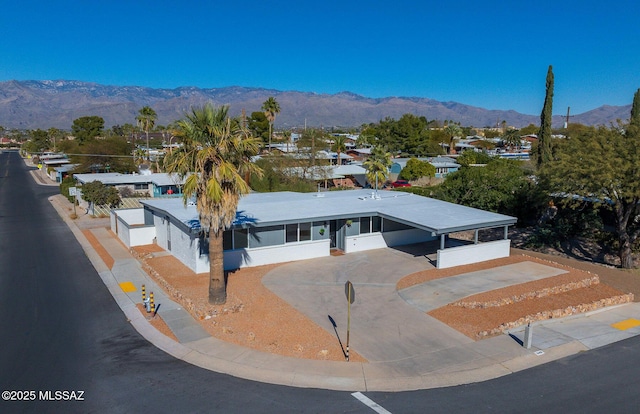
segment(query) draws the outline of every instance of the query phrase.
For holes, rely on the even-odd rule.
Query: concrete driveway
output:
[[[474,341],[430,316],[426,312],[472,294],[493,290],[502,287],[561,274],[564,270],[532,262],[524,262],[432,281],[408,288],[400,292],[396,291],[396,283],[405,276],[419,271],[434,268],[429,259],[412,253],[389,248],[289,263],[273,270],[263,278],[264,285],[330,333],[336,335],[328,315],[336,321],[340,338],[345,344],[347,324],[347,301],[345,293],[345,282],[352,281],[355,291],[355,300],[351,308],[350,349],[356,351],[371,363],[391,361],[401,374],[420,374],[423,369],[433,370],[439,363],[446,364],[454,351],[457,362],[476,359]],[[464,349],[470,352],[465,357]]]
[[[392,249],[380,249],[370,251],[290,263],[276,268],[263,278],[263,282],[268,288],[329,332],[336,335],[328,315],[336,321],[342,342],[346,342],[347,310],[347,301],[345,293],[345,284],[348,279],[354,284],[355,300],[351,308],[350,348],[372,362],[406,361],[413,365],[412,359],[418,356],[473,341],[431,317],[399,296],[395,288],[397,281],[406,275],[433,267],[428,259]]]

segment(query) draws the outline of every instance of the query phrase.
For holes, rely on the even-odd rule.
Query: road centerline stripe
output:
[[[365,405],[370,408],[376,412],[380,414],[391,414],[391,413],[372,400],[370,399],[360,392],[356,392],[351,394],[353,397],[357,399]]]

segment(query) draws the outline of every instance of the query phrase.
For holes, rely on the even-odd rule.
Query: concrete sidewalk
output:
[[[277,268],[262,279],[266,286],[322,326],[328,323],[327,314],[344,308],[344,282],[349,278],[356,286],[360,310],[352,309],[360,319],[359,333],[353,337],[352,347],[368,359],[368,363],[316,361],[279,356],[234,345],[212,337],[178,304],[170,300],[145,272],[120,241],[108,229],[98,228],[89,230],[114,260],[112,267],[108,267],[67,213],[66,198],[54,196],[49,199],[73,232],[114,298],[136,330],[154,345],[177,358],[206,369],[252,380],[298,387],[308,387],[350,391],[400,391],[457,385],[491,379],[640,334],[640,327],[633,321],[640,320],[640,303],[632,303],[587,314],[533,324],[533,347],[524,349],[514,338],[522,338],[524,328],[499,336],[476,342],[424,314],[424,309],[434,290],[411,288],[404,300],[395,291],[395,279],[425,267],[420,258],[389,249],[382,249],[372,254],[333,257],[319,268],[309,261],[292,263]],[[141,301],[139,287],[146,284],[147,292],[154,291],[160,314],[180,341],[175,342],[152,327],[135,305]],[[455,285],[436,287],[452,293],[476,289],[467,282],[478,278],[468,277],[450,281]],[[497,276],[484,289],[510,282]],[[341,304],[312,302],[335,297]],[[399,341],[379,340],[385,335],[397,335]],[[548,269],[537,268],[538,277],[547,277]],[[135,291],[124,292],[128,283],[136,287]],[[310,274],[311,269],[322,269],[309,278]]]

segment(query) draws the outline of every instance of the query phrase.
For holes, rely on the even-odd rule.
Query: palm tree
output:
[[[280,113],[280,108],[279,104],[274,97],[270,97],[262,104],[262,109],[264,112],[266,117],[269,122],[269,151],[271,151],[271,144],[273,129],[273,125],[276,119],[276,115]]]
[[[134,152],[134,160],[135,164],[140,165],[144,163],[145,159],[145,155],[146,155],[144,151],[140,149],[135,149]]]
[[[140,128],[145,132],[146,136],[147,156],[147,160],[150,160],[149,137],[149,131],[154,128],[155,122],[157,118],[157,114],[150,106],[145,106],[139,110],[139,114],[136,118],[137,123]]]
[[[370,184],[375,182],[375,189],[378,190],[378,182],[386,182],[390,168],[392,164],[391,158],[391,154],[387,152],[386,148],[377,146],[372,151],[370,156],[363,162],[363,166],[367,169],[366,177]]]
[[[202,228],[208,230],[210,271],[209,276],[209,304],[222,304],[226,302],[226,290],[223,257],[223,232],[232,226],[236,216],[237,205],[241,196],[249,192],[250,188],[243,179],[243,174],[250,173],[261,175],[261,169],[250,162],[250,158],[258,153],[258,143],[240,121],[228,117],[228,106],[215,107],[209,103],[200,108],[192,108],[191,112],[178,122],[179,132],[183,145],[165,157],[165,167],[168,173],[176,173],[181,177],[187,177],[183,189],[185,203],[194,196]]]
[[[333,149],[337,154],[337,160],[336,165],[342,165],[340,157],[341,153],[342,153],[346,151],[346,140],[344,136],[340,135],[334,138]]]
[[[511,149],[516,146],[516,150],[518,150],[521,143],[521,138],[519,130],[515,129],[511,129],[506,132],[502,138],[502,140],[505,146],[507,146]]]
[[[282,132],[283,136],[283,137],[286,143],[286,149],[287,155],[289,152],[289,145],[291,141],[291,137],[292,133],[290,130],[286,130]]]
[[[449,155],[453,154],[455,150],[455,138],[460,136],[462,134],[462,130],[459,125],[454,124],[450,122],[444,128],[445,133],[449,139],[449,152],[448,150]]]

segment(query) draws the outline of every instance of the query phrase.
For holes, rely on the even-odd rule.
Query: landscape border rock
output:
[[[544,320],[562,318],[574,315],[588,312],[603,308],[632,302],[635,296],[630,293],[599,300],[588,304],[583,304],[574,306],[570,306],[566,308],[547,311],[525,316],[515,321],[504,323],[498,327],[488,330],[481,331],[476,334],[476,339],[480,339],[505,333],[509,330],[530,323]]]

